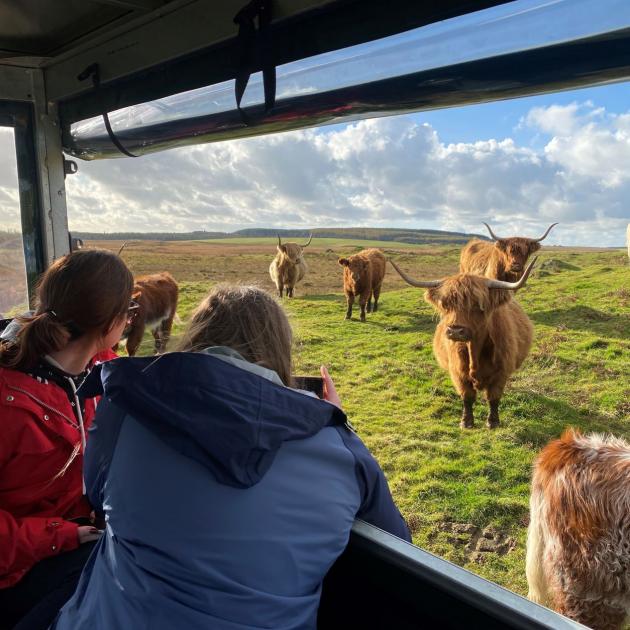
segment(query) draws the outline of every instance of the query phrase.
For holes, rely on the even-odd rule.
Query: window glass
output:
[[[25,265],[21,230],[20,207],[14,131],[9,127],[0,127],[0,315],[7,317],[23,311],[27,309],[28,299]]]

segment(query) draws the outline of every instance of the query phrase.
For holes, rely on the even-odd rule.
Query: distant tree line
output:
[[[229,233],[223,232],[216,232],[196,231],[183,233],[179,232],[124,232],[108,233],[86,232],[72,232],[73,236],[87,240],[150,240],[173,241],[233,238],[262,237],[274,238],[278,234],[283,238],[308,238],[311,232],[315,238],[338,238],[387,241],[414,244],[426,244],[430,243],[449,244],[462,244],[474,237],[489,240],[484,235],[425,229],[367,228],[317,228],[312,230],[306,229],[286,229],[248,228]]]

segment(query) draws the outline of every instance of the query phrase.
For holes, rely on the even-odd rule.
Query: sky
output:
[[[560,222],[547,239],[548,244],[606,246],[623,246],[630,215],[630,84],[624,83],[520,99],[376,119],[177,149],[138,158],[79,162],[79,173],[66,179],[70,230],[78,231],[232,231],[248,227],[297,228],[368,226],[438,229],[482,233],[484,220],[500,235],[539,236],[551,222]],[[0,129],[0,226],[17,228],[19,221],[12,132]],[[444,27],[443,23],[424,38],[439,54]],[[549,2],[554,11],[563,3]],[[577,0],[577,5],[593,6]]]

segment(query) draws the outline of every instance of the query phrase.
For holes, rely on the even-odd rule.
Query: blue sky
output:
[[[512,137],[520,144],[537,146],[541,144],[540,134],[525,126],[519,125],[520,120],[534,107],[545,107],[551,105],[568,105],[574,102],[591,101],[612,113],[621,114],[630,110],[630,83],[616,83],[597,87],[580,89],[470,106],[463,108],[450,109],[422,112],[412,115],[413,119],[422,122],[426,122],[439,131],[441,139],[446,143],[463,142],[472,142],[483,139]]]

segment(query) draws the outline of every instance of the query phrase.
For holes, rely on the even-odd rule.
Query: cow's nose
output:
[[[456,341],[470,341],[471,337],[469,329],[463,326],[455,325],[446,327],[446,334],[449,339]]]

